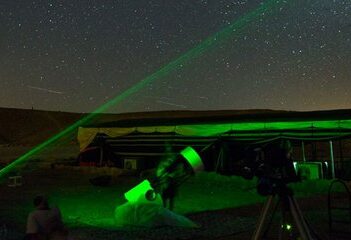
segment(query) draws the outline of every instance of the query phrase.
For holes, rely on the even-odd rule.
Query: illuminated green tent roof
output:
[[[181,136],[202,138],[206,137],[208,138],[229,137],[234,140],[261,140],[279,137],[284,137],[292,139],[317,140],[323,140],[347,137],[351,136],[351,110],[338,110],[324,111],[302,112],[259,110],[248,110],[244,111],[172,111],[144,113],[122,114],[115,116],[115,121],[102,122],[79,127],[78,138],[82,150],[91,143],[97,134],[105,134],[110,137],[114,138],[121,137],[136,133],[143,134],[170,134],[173,136]]]

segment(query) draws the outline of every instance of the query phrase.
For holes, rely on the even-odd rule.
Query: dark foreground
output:
[[[176,212],[187,216],[201,227],[194,229],[190,229],[174,227],[162,227],[151,229],[131,227],[120,229],[113,226],[113,211],[116,206],[124,202],[123,193],[141,180],[137,177],[115,174],[113,184],[107,187],[100,187],[92,186],[89,182],[89,178],[100,173],[69,169],[40,169],[33,171],[28,171],[23,174],[24,186],[13,188],[7,186],[6,182],[2,182],[0,186],[0,240],[22,239],[27,215],[32,210],[31,201],[36,194],[43,193],[48,195],[52,203],[60,207],[66,224],[69,228],[72,239],[80,240],[119,239],[135,240],[146,239],[167,239],[171,240],[182,239],[217,239],[221,240],[232,239],[249,239],[252,235],[265,198],[257,195],[255,189],[255,182],[243,180],[238,177],[226,177],[213,174],[203,174],[191,179],[182,186],[176,204]],[[320,239],[350,239],[347,233],[342,236],[341,232],[351,232],[351,225],[338,225],[338,234],[330,234],[328,227],[327,200],[326,193],[329,185],[329,181],[319,181],[315,182],[307,182],[294,187],[299,206],[311,227]],[[279,228],[280,214],[276,214],[267,239],[277,239]],[[294,225],[291,232],[297,229]]]

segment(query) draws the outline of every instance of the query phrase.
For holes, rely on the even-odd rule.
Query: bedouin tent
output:
[[[337,139],[350,138],[351,134],[351,110],[345,110],[317,111],[309,112],[277,111],[265,110],[247,110],[245,111],[172,111],[143,113],[123,114],[116,115],[116,121],[98,122],[89,125],[81,126],[78,131],[78,139],[81,151],[91,145],[97,136],[103,136],[116,146],[117,149],[122,149],[127,145],[136,146],[136,144],[141,142],[150,149],[155,145],[150,144],[158,141],[172,143],[196,144],[203,142],[203,146],[219,138],[226,138],[232,141],[250,142],[265,141],[269,141],[276,138],[284,138],[301,141],[331,141]],[[147,155],[147,150],[138,154],[140,155]],[[133,154],[137,154],[136,150]]]
[[[127,135],[133,133],[141,133],[145,134],[158,133],[173,133],[184,136],[199,137],[215,137],[229,135],[235,139],[244,140],[248,138],[255,139],[270,138],[276,136],[283,136],[289,138],[319,140],[346,137],[351,136],[351,110],[336,110],[332,111],[296,112],[275,111],[271,111],[260,113],[240,113],[240,111],[213,111],[213,116],[207,114],[212,111],[205,112],[208,113],[202,117],[204,112],[188,111],[185,118],[176,112],[169,112],[168,117],[157,117],[166,115],[164,113],[156,112],[150,118],[150,113],[143,118],[143,113],[136,113],[132,119],[125,118],[121,115],[119,120],[112,122],[99,123],[79,127],[78,138],[81,150],[85,149],[94,139],[99,134],[104,134],[110,137],[115,138]]]

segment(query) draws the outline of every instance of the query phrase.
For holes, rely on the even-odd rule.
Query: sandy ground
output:
[[[190,179],[182,185],[176,203],[175,212],[186,215],[192,220],[200,225],[200,228],[190,229],[171,227],[162,227],[155,229],[134,228],[120,229],[113,226],[113,211],[116,206],[124,202],[123,193],[142,180],[137,177],[115,174],[112,185],[107,187],[99,187],[89,184],[89,178],[102,174],[93,170],[66,169],[51,169],[47,168],[34,170],[27,168],[22,171],[24,182],[22,186],[14,188],[7,186],[6,181],[0,185],[0,240],[22,239],[27,215],[32,209],[31,200],[37,193],[44,193],[48,195],[52,204],[59,206],[63,214],[66,225],[70,228],[71,236],[78,240],[117,239],[215,239],[249,239],[253,232],[261,208],[265,198],[257,195],[255,191],[255,182],[244,180],[238,177],[226,177],[217,175],[213,173],[204,173]],[[329,235],[328,228],[328,220],[325,191],[328,185],[327,181],[305,183],[300,186],[295,186],[298,202],[307,220],[320,237],[320,239],[347,239]],[[276,239],[278,229],[279,213],[271,228],[269,239]],[[310,197],[300,198],[308,188]],[[343,230],[351,229],[348,224]]]

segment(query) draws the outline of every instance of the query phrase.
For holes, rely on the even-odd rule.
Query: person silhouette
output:
[[[174,177],[170,176],[167,176],[165,182],[166,180],[166,182],[163,187],[161,194],[161,195],[163,202],[164,207],[169,209],[169,210],[173,211],[174,207],[174,200],[177,194],[177,189],[178,187]]]
[[[45,240],[49,239],[62,240],[66,240],[68,236],[68,231],[64,228],[64,224],[63,224],[60,210],[56,207],[50,208],[48,202],[47,197],[40,195],[34,198],[33,202],[35,210],[31,212],[28,216],[27,220],[25,240]]]

